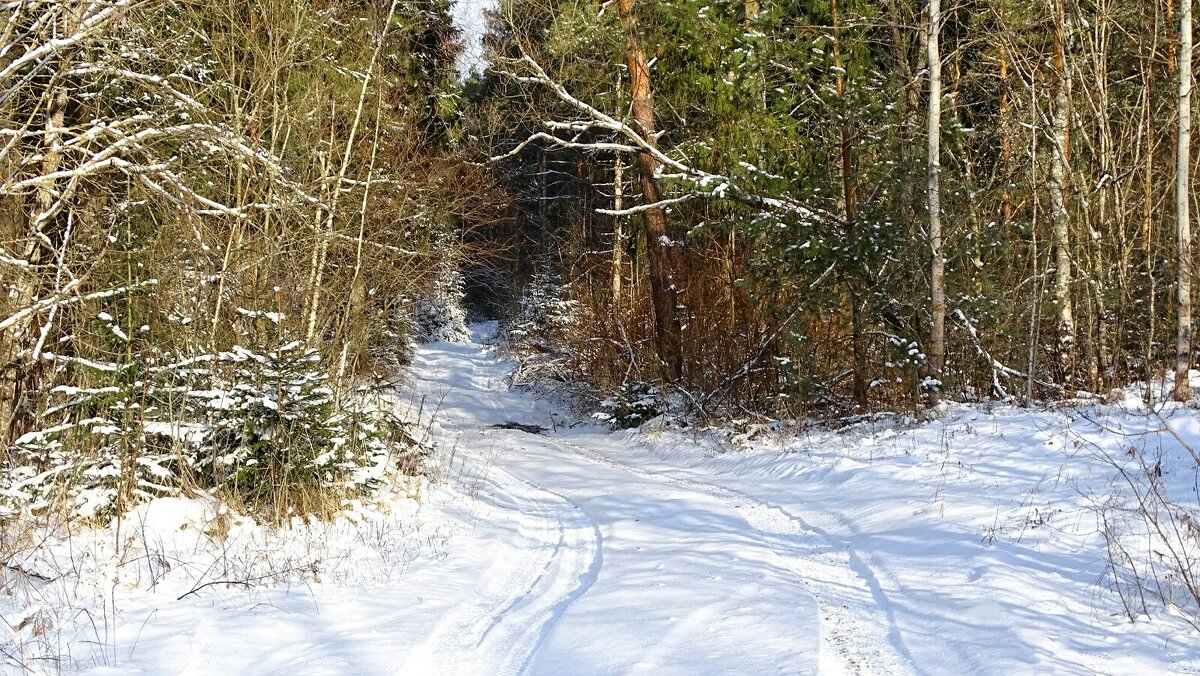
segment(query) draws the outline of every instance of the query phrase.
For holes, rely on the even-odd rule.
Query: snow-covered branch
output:
[[[91,2],[84,8],[80,22],[73,32],[68,36],[49,39],[39,44],[30,45],[23,55],[16,58],[0,71],[0,86],[6,83],[14,76],[29,66],[37,64],[62,51],[74,47],[101,30],[120,13],[146,0],[111,0],[106,2]],[[10,2],[4,4],[3,9],[8,12],[19,11],[27,2]],[[69,7],[61,6],[58,11],[69,11]],[[2,49],[6,51],[14,45],[5,45]],[[52,15],[53,11],[46,14]]]
[[[107,298],[127,293],[131,291],[157,285],[159,280],[154,279],[113,289],[72,296],[65,295],[76,289],[82,283],[82,279],[77,279],[65,285],[59,292],[52,296],[38,301],[20,310],[6,319],[0,322],[0,332],[5,331],[24,319],[36,313],[60,306]]]
[[[701,196],[694,193],[689,193],[678,197],[665,199],[652,203],[644,204],[628,208],[616,210],[599,208],[594,211],[599,214],[611,216],[626,216],[635,214],[652,209],[659,209],[689,201]]]
[[[641,147],[632,145],[614,143],[592,142],[586,143],[566,140],[545,132],[537,132],[527,138],[510,151],[490,158],[490,162],[497,162],[518,155],[531,145],[538,142],[545,142],[563,148],[599,151],[634,153],[641,152]]]
[[[607,114],[573,95],[560,83],[548,75],[536,60],[522,49],[520,61],[533,75],[522,75],[504,71],[497,72],[519,81],[541,85],[553,92],[558,99],[586,116],[588,120],[581,122],[544,121],[543,126],[552,131],[569,131],[581,134],[593,130],[609,131],[627,140],[629,144],[597,142],[586,142],[564,139],[545,132],[535,132],[510,152],[490,158],[494,162],[516,155],[532,143],[543,142],[566,148],[608,152],[647,153],[671,173],[665,175],[691,183],[701,191],[695,194],[735,201],[772,214],[791,214],[843,225],[845,220],[830,212],[793,197],[784,195],[763,196],[743,187],[728,176],[704,170],[670,156],[637,129]]]
[[[1040,379],[1010,367],[996,360],[983,346],[975,327],[961,310],[959,309],[954,312],[954,316],[966,330],[977,353],[988,365],[992,370],[994,374],[998,374],[1008,377],[1026,380],[1031,380],[1038,385],[1060,392],[1064,391],[1061,385]]]

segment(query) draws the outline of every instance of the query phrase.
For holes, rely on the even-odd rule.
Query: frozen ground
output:
[[[1129,519],[1117,466],[1151,458],[1176,496],[1196,509],[1194,463],[1158,418],[1146,415],[1132,396],[1124,405],[1043,411],[951,407],[935,422],[880,421],[771,441],[732,442],[674,432],[610,433],[588,424],[571,427],[566,415],[504,386],[509,366],[479,346],[438,344],[419,350],[413,383],[435,416],[441,479],[430,487],[399,486],[390,511],[365,506],[345,521],[278,532],[224,516],[199,500],[155,502],[114,528],[50,542],[8,563],[2,598],[7,672],[75,670],[98,674],[823,674],[1200,673],[1200,636],[1178,612],[1151,605],[1152,617],[1130,624],[1110,582],[1101,514],[1108,514],[1111,531],[1133,538],[1129,552],[1138,560],[1138,521]],[[1164,419],[1182,439],[1200,441],[1195,410],[1167,408]],[[543,434],[491,427],[508,421],[551,428]],[[421,505],[398,495],[421,488]]]

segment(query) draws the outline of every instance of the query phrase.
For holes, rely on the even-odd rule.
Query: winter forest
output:
[[[389,674],[753,674],[1200,673],[1200,420],[1195,403],[1192,223],[1200,171],[1191,131],[1194,46],[1189,0],[257,0],[0,0],[0,620],[0,673]]]

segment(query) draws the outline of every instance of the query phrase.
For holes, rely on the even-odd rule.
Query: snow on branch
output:
[[[598,208],[594,211],[599,214],[611,216],[626,216],[653,209],[659,209],[689,201],[700,196],[694,193],[689,193],[678,197],[665,199],[652,203],[644,204],[633,207],[618,210]]]
[[[594,142],[583,143],[574,141],[569,141],[545,132],[537,132],[527,138],[512,150],[506,153],[489,158],[490,162],[496,162],[516,156],[529,146],[539,141],[543,141],[563,148],[602,151],[636,153],[642,151],[641,147],[631,145],[614,143]]]
[[[1061,385],[1040,379],[1006,365],[997,360],[983,347],[976,329],[960,308],[952,314],[966,330],[978,355],[986,362],[993,372],[993,383],[1000,392],[1004,391],[996,378],[997,374],[1010,378],[1029,380],[1040,386],[1060,392],[1064,391]]]
[[[76,289],[82,281],[78,279],[66,284],[61,291],[53,296],[38,301],[24,308],[0,322],[0,331],[4,331],[10,328],[30,315],[64,305],[74,304],[121,295],[139,289],[158,285],[158,279],[151,279],[113,289],[104,290],[81,295],[66,296],[66,294]]]
[[[137,72],[127,69],[88,63],[66,71],[66,75],[77,76],[94,76],[103,74],[135,81],[162,89],[172,98],[191,110],[203,110],[204,106],[192,97],[180,91],[171,84],[167,78],[161,76]]]
[[[516,155],[529,145],[540,141],[567,148],[584,150],[649,154],[672,173],[663,176],[688,181],[704,192],[692,194],[732,200],[761,210],[765,213],[798,215],[807,218],[815,218],[843,226],[845,221],[829,211],[815,207],[791,196],[763,196],[739,186],[728,176],[709,172],[669,156],[641,132],[572,95],[563,85],[549,76],[540,65],[522,49],[520,61],[533,75],[521,75],[505,71],[496,71],[517,81],[541,85],[553,92],[559,100],[587,116],[588,120],[580,122],[544,121],[543,125],[550,131],[570,131],[578,134],[597,129],[613,132],[630,143],[586,142],[564,139],[544,131],[534,133],[510,152],[490,158],[493,163]],[[668,200],[639,209],[659,207],[672,202]],[[629,210],[618,212],[599,211],[611,215],[625,215]]]
[[[50,58],[55,54],[78,45],[83,41],[102,29],[119,13],[135,6],[141,0],[113,0],[106,2],[90,2],[83,12],[82,19],[70,36],[50,39],[36,45],[31,45],[21,56],[17,57],[0,71],[0,84],[4,84],[21,71],[32,65],[38,64]],[[12,1],[1,4],[0,9],[6,12],[19,12],[30,3]],[[0,49],[1,57],[12,45],[2,45]],[[60,7],[61,11],[66,11],[65,7]]]

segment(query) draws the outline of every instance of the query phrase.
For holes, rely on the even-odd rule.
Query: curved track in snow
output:
[[[780,507],[729,488],[649,471],[619,462],[597,451],[561,439],[556,442],[584,457],[641,477],[664,482],[721,498],[739,512],[757,535],[804,583],[819,605],[822,636],[821,673],[884,674],[920,673],[900,635],[891,606],[874,572],[851,548],[836,545],[824,532],[809,525],[803,518]]]
[[[506,524],[513,537],[503,544],[466,602],[444,617],[426,640],[412,652],[398,673],[477,674],[558,673],[756,673],[899,674],[920,673],[900,636],[885,595],[865,562],[793,513],[739,492],[620,463],[597,448],[553,434],[537,435],[491,427],[509,421],[552,426],[532,402],[504,386],[507,365],[474,346],[437,345],[423,348],[418,356],[419,388],[436,407],[446,471],[467,500],[482,502],[479,524]]]
[[[587,591],[601,567],[601,539],[598,527],[577,507],[561,496],[518,479],[498,468],[491,468],[488,489],[511,498],[505,508],[521,521],[519,528],[521,538],[506,556],[497,557],[480,581],[473,603],[462,605],[441,620],[430,635],[397,673],[427,673],[489,676],[493,674],[520,673],[548,627],[552,625],[571,599]]]

